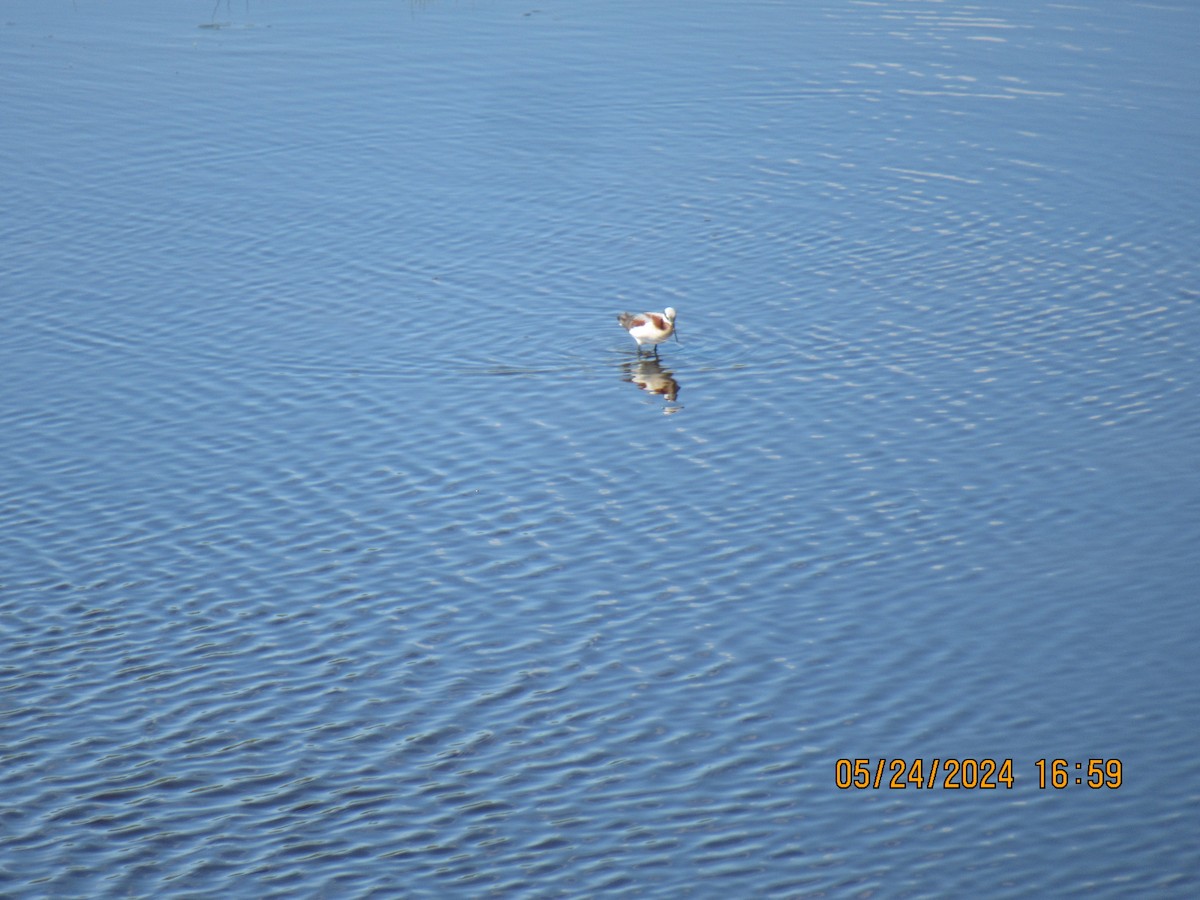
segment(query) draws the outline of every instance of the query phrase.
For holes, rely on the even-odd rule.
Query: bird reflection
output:
[[[622,380],[635,384],[644,391],[662,396],[669,402],[674,403],[677,399],[680,389],[679,385],[670,370],[663,367],[659,359],[647,357],[629,361],[622,364]],[[669,413],[678,411],[681,407],[669,407],[663,411]]]

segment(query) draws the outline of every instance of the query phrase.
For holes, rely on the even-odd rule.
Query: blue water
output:
[[[688,897],[1194,895],[1200,890],[1197,662],[1200,225],[1200,11],[1187,3],[687,3],[170,3],[24,1],[3,8],[0,236],[0,781],[0,894],[16,897],[684,896]],[[1012,759],[1011,790],[837,789],[836,760]],[[1036,760],[1121,760],[1120,788],[1038,788]],[[616,313],[677,308],[680,340],[639,359]]]

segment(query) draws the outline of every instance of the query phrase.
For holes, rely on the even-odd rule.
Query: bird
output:
[[[662,313],[650,312],[638,314],[623,312],[616,316],[620,325],[627,330],[632,338],[637,342],[639,355],[643,344],[653,345],[656,357],[658,353],[657,345],[669,339],[675,332],[676,310],[668,306]]]

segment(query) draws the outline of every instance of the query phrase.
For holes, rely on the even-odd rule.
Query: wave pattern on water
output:
[[[1195,130],[1191,12],[1181,8],[974,7],[922,3],[700,5],[683,13],[628,2],[532,11],[507,5],[218,7],[211,29],[180,9],[20,9],[0,38],[14,138],[0,143],[13,177],[0,222],[0,268],[5,274],[0,455],[0,783],[6,798],[0,893],[24,896],[179,896],[249,890],[261,896],[699,895],[804,896],[844,892],[987,893],[1009,880],[1027,894],[1144,887],[1186,896],[1193,850],[1176,827],[1187,815],[1193,677],[1196,399]],[[837,757],[1012,756],[1020,779],[1012,792],[836,791]],[[1033,789],[1033,759],[1098,754],[1125,759],[1129,784],[1106,795]],[[616,312],[677,307],[681,340],[638,360]],[[1062,833],[1076,835],[1071,861],[1053,850]]]

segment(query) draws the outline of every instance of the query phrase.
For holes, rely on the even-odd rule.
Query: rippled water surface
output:
[[[1200,155],[1200,10],[1189,3],[693,2],[176,2],[8,2],[0,35],[5,190],[0,201],[0,790],[0,894],[16,897],[617,896],[679,897],[1193,895],[1200,889],[1197,665]],[[838,759],[1012,759],[1013,784],[993,790],[837,788]],[[678,308],[680,340],[639,359],[615,313]],[[1121,760],[1120,788],[1076,786],[1090,759]],[[1036,760],[1067,759],[1067,787],[1039,789]]]

